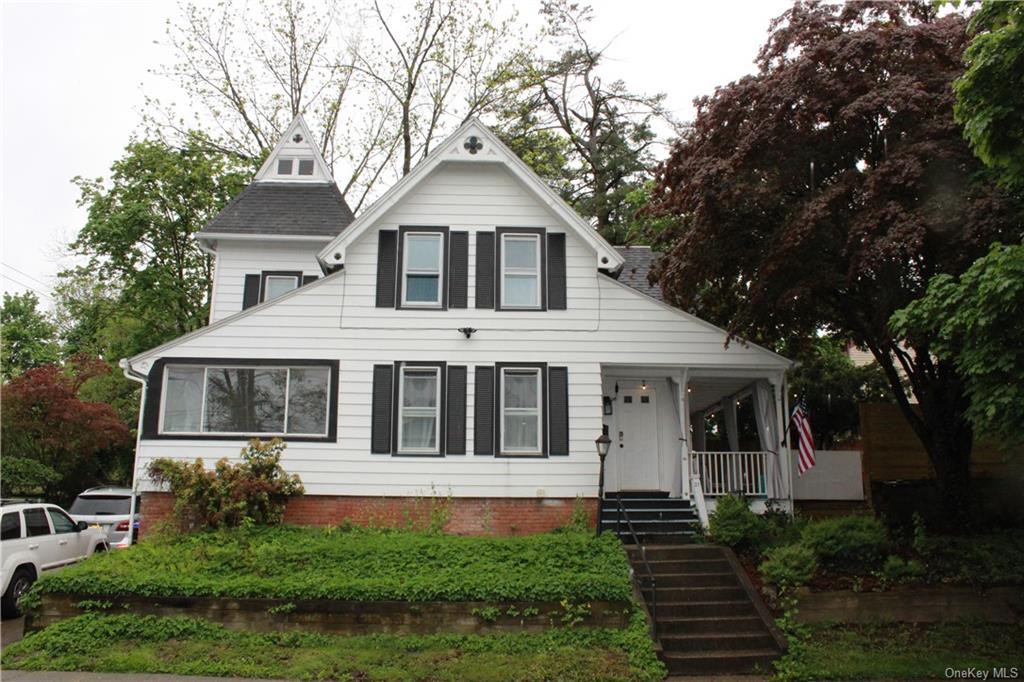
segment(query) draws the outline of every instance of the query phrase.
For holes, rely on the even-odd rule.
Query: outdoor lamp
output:
[[[601,532],[601,523],[600,514],[603,503],[604,493],[605,460],[610,448],[611,440],[607,434],[603,432],[595,441],[595,443],[600,462],[599,477],[599,490],[598,501],[599,509],[596,532],[599,536]]]

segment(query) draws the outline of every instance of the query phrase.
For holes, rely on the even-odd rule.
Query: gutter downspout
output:
[[[148,377],[134,370],[127,359],[121,358],[118,363],[125,377],[141,384],[142,388],[139,407],[139,415],[137,423],[137,429],[136,446],[133,461],[132,484],[132,495],[130,513],[130,525],[129,538],[136,538],[138,534],[135,534],[135,517],[139,498],[138,489],[138,459],[141,441],[146,394],[148,386]],[[141,519],[139,532],[141,533]]]

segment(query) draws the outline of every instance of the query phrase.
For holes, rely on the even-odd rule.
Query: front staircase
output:
[[[608,498],[603,501],[600,520],[603,531],[616,533],[624,543],[640,593],[655,624],[660,656],[671,675],[725,675],[772,671],[772,663],[785,649],[785,641],[733,553],[728,548],[691,543],[699,524],[688,502],[653,493]]]

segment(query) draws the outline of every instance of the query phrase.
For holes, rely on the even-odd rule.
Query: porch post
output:
[[[688,368],[683,368],[681,372],[672,376],[672,380],[678,384],[678,402],[677,406],[680,430],[680,454],[679,458],[680,496],[690,497],[690,460],[688,395],[687,391],[688,385]]]
[[[786,426],[789,416],[788,388],[786,384],[786,372],[780,372],[778,379],[774,382],[776,407],[779,417],[779,433],[785,433],[785,444],[784,455],[781,462],[784,466],[783,477],[787,487],[787,493],[788,511],[792,512],[794,508],[793,497],[793,491],[792,464],[790,444],[790,434]],[[780,442],[780,451],[783,446]]]

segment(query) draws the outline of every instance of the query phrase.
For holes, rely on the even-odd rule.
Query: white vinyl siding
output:
[[[469,231],[469,308],[457,310],[420,309],[400,311],[376,307],[377,232],[372,229],[346,251],[345,268],[267,306],[249,311],[166,350],[142,357],[304,358],[340,361],[337,442],[293,442],[281,460],[285,469],[300,476],[308,494],[386,496],[452,495],[458,497],[573,497],[596,495],[599,464],[593,441],[602,431],[602,364],[631,363],[670,368],[674,366],[782,370],[783,364],[753,347],[735,341],[724,349],[725,333],[628,288],[595,270],[595,255],[585,243],[498,165],[443,166],[380,218],[377,228],[396,230],[402,225],[447,225],[453,231]],[[370,453],[372,366],[400,361],[443,362],[468,366],[466,437],[470,452],[460,457],[384,457]],[[498,362],[545,363],[568,368],[570,455],[550,458],[474,456],[474,367]],[[567,311],[494,311],[474,308],[476,232],[494,232],[497,226],[545,227],[549,233],[566,232]],[[145,466],[155,457],[171,457],[187,462],[201,456],[210,466],[223,456],[236,461],[245,438],[234,441],[190,440],[141,440],[138,458],[140,480],[145,486]],[[291,269],[316,274],[312,245],[295,265],[280,263],[280,249],[247,247],[248,272]],[[231,278],[232,295],[241,308],[241,279]],[[479,330],[468,340],[456,330],[465,325]]]
[[[322,241],[290,242],[269,240],[265,242],[254,240],[221,240],[218,244],[215,258],[214,281],[210,320],[213,323],[242,311],[245,275],[258,274],[265,271],[301,272],[305,275],[322,276],[322,272],[316,259],[316,252],[327,242],[326,238]]]

